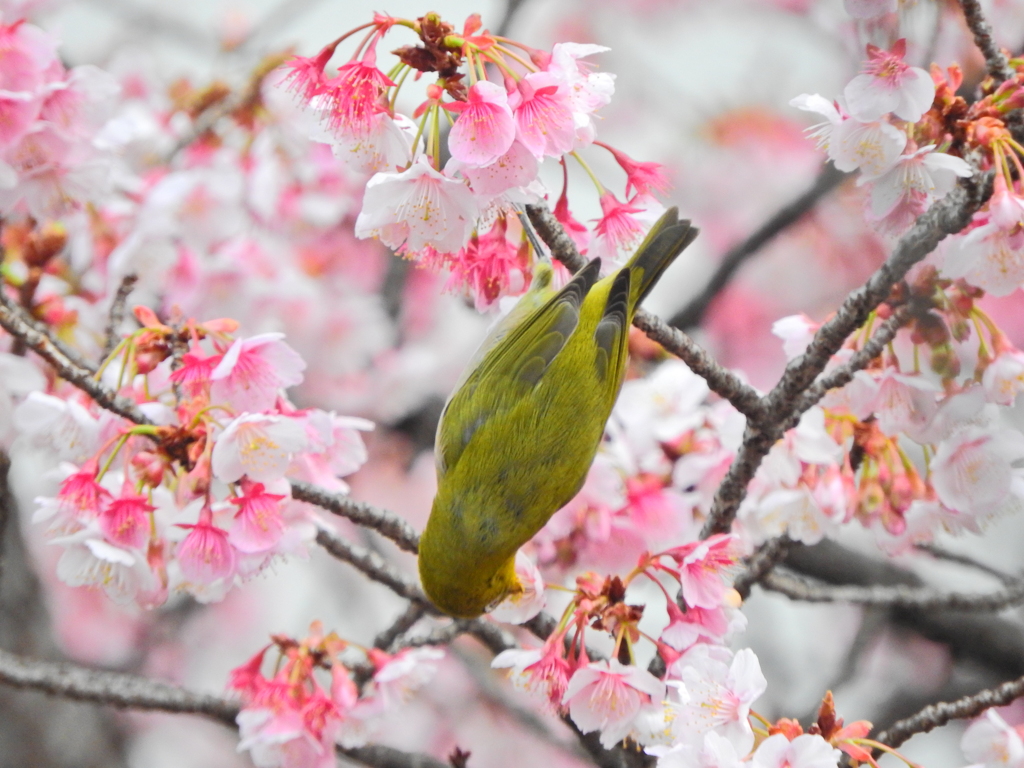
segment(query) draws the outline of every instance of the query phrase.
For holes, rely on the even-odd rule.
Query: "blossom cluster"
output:
[[[135,308],[142,328],[122,340],[96,374],[137,407],[150,423],[134,423],[100,408],[78,392],[30,393],[13,414],[23,440],[50,449],[61,462],[58,495],[39,499],[34,521],[46,523],[47,536],[64,550],[57,567],[58,577],[72,586],[102,587],[115,600],[156,607],[176,591],[188,592],[202,601],[220,600],[233,585],[260,573],[276,556],[303,554],[317,530],[318,519],[307,505],[291,500],[289,478],[312,481],[332,490],[346,490],[340,477],[354,472],[367,458],[360,432],[372,428],[371,422],[317,409],[296,409],[283,390],[300,382],[305,364],[278,333],[236,338],[234,320],[163,324],[150,309]]]
[[[831,102],[818,94],[797,96],[791,103],[798,108],[822,115],[827,121],[808,129],[839,170],[860,172],[859,184],[871,183],[871,192],[868,216],[881,230],[901,234],[937,199],[944,197],[953,187],[958,177],[971,176],[972,169],[962,158],[948,153],[950,141],[940,132],[927,130],[933,126],[925,119],[936,97],[936,85],[927,71],[905,63],[906,39],[900,39],[888,51],[869,44],[863,73],[852,79],[844,89],[844,102]]]
[[[348,748],[363,746],[373,735],[383,712],[409,699],[415,691],[429,682],[445,652],[435,648],[409,648],[392,655],[375,648],[362,648],[339,637],[334,631],[325,635],[321,626],[314,622],[309,636],[300,641],[284,636],[273,636],[273,643],[257,652],[250,660],[230,673],[229,688],[241,695],[243,706],[237,718],[240,734],[239,752],[248,750],[254,764],[260,768],[329,768],[336,764],[335,744]],[[271,678],[262,673],[269,649],[274,648],[278,656]],[[318,674],[328,681],[326,687],[318,678]]]
[[[595,185],[603,213],[591,232],[569,212],[566,183],[554,211],[585,253],[616,261],[629,254],[664,208],[652,195],[668,185],[658,164],[636,161],[617,149],[596,140],[596,112],[611,101],[615,77],[593,70],[587,58],[608,49],[596,44],[560,43],[545,52],[483,30],[477,14],[467,20],[461,33],[434,13],[412,21],[377,14],[373,22],[346,33],[312,57],[294,57],[287,65],[284,83],[301,98],[320,123],[311,138],[331,143],[336,154],[356,169],[372,172],[355,226],[357,237],[375,237],[396,251],[430,266],[450,268],[449,288],[466,285],[480,310],[493,305],[500,296],[521,294],[529,284],[532,260],[529,242],[516,214],[523,204],[539,201],[548,194],[538,177],[540,163],[550,158],[565,164],[568,158],[584,166]],[[625,200],[608,191],[590,170],[579,151],[594,145],[609,151],[626,174]],[[398,61],[387,73],[377,67],[377,45],[396,27],[414,31],[421,43],[396,49]],[[395,107],[403,86],[427,73],[437,72],[436,80],[426,86],[426,98],[407,116]],[[365,34],[348,61],[330,75],[326,68],[342,42],[365,29]],[[446,153],[442,151],[442,122],[449,124]]]

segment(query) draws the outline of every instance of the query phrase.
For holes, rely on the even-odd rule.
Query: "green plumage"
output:
[[[688,221],[679,222],[676,208],[666,212],[624,268],[599,280],[600,260],[592,261],[556,294],[551,287],[551,267],[539,267],[529,291],[489,335],[446,406],[439,425],[436,444],[438,491],[419,548],[419,571],[425,591],[438,608],[452,616],[475,617],[519,587],[514,571],[515,552],[582,488],[625,374],[629,328],[636,308],[666,268],[697,234]]]

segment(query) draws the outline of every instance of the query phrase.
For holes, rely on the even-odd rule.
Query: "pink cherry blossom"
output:
[[[579,59],[610,50],[602,45],[569,43],[555,43],[546,70],[562,80],[568,87],[570,105],[578,144],[584,146],[593,142],[596,131],[593,115],[597,110],[609,103],[614,92],[614,74],[590,71],[591,64]]]
[[[319,733],[311,731],[307,726],[301,712],[289,708],[278,712],[270,708],[254,707],[244,709],[235,717],[239,728],[239,752],[248,750],[255,765],[259,768],[332,768],[336,763],[333,728],[325,728]]]
[[[751,762],[752,768],[837,768],[841,752],[833,747],[819,735],[803,734],[790,741],[782,734],[775,734],[765,739],[754,753]]]
[[[523,624],[531,619],[544,609],[546,603],[544,579],[535,563],[521,550],[516,554],[515,565],[516,575],[523,589],[518,593],[510,596],[503,601],[493,610],[489,614],[494,620],[514,624]]]
[[[488,81],[479,80],[469,88],[467,102],[456,102],[447,106],[451,111],[458,103],[460,113],[449,135],[449,145],[452,157],[465,164],[475,166],[487,166],[508,152],[516,135],[516,125],[508,100],[508,96],[504,88]]]
[[[517,83],[516,89],[509,94],[509,103],[514,112],[516,123],[516,138],[538,159],[548,156],[557,157],[572,150],[575,140],[575,127],[569,88],[556,75],[546,72],[537,72],[528,75]]]
[[[379,697],[384,708],[389,708],[406,701],[433,678],[441,661],[445,658],[445,651],[435,647],[406,648],[378,665],[372,679],[374,696]]]
[[[881,223],[883,230],[900,235],[936,200],[945,196],[955,186],[957,178],[970,177],[974,171],[963,159],[947,154],[933,151],[935,146],[929,146],[903,156],[883,175],[872,180],[870,217]],[[869,178],[865,176],[858,183],[865,182]]]
[[[607,749],[629,735],[633,728],[635,719],[644,709],[658,709],[666,694],[665,684],[645,670],[631,665],[624,665],[614,660],[594,662],[574,672],[562,700],[568,707],[570,717],[582,733],[600,730],[600,742]]]
[[[966,730],[961,739],[960,745],[966,759],[975,765],[985,768],[1019,768],[1024,765],[1024,741],[1018,731],[1008,725],[995,709],[987,709],[983,716],[974,721]]]
[[[510,669],[510,677],[516,688],[540,695],[553,711],[557,711],[561,706],[573,668],[565,657],[565,651],[560,633],[556,633],[554,643],[550,638],[543,648],[530,650],[510,649],[499,653],[491,662],[492,667],[498,669]]]
[[[47,71],[54,65],[61,67],[55,55],[55,42],[38,27],[20,21],[13,24],[0,24],[0,148],[6,149],[27,133],[39,113],[42,104],[41,91]]]
[[[790,100],[789,104],[803,111],[816,113],[826,118],[824,122],[813,125],[806,130],[807,135],[815,139],[818,148],[828,152],[831,158],[831,145],[836,128],[848,118],[843,114],[835,103],[826,99],[818,94],[802,94]]]
[[[90,460],[79,471],[70,475],[62,481],[57,498],[61,509],[77,518],[85,520],[97,518],[112,497],[111,492],[97,482],[98,462]]]
[[[636,194],[647,195],[651,194],[655,191],[667,192],[670,186],[665,173],[665,167],[659,163],[635,161],[623,152],[601,142],[596,142],[596,144],[608,150],[613,156],[619,165],[627,173],[626,190],[627,196],[632,189]]]
[[[478,310],[482,311],[490,307],[502,296],[522,294],[529,285],[528,252],[524,247],[507,239],[507,219],[501,216],[487,234],[473,236],[468,244],[452,257],[448,263],[451,275],[445,289],[450,290],[464,285],[469,287]]]
[[[235,548],[244,553],[264,552],[273,549],[281,539],[285,529],[279,502],[284,499],[285,495],[267,493],[263,483],[243,483],[243,493],[241,497],[231,499],[231,503],[239,507],[234,517],[234,523],[228,533],[229,540]]]
[[[379,98],[385,88],[396,85],[376,66],[375,48],[371,45],[362,59],[350,62],[339,68],[337,75],[327,81],[325,94],[330,107],[325,116],[329,128],[344,137],[359,138],[367,136],[370,130],[372,116],[380,111]]]
[[[471,166],[461,167],[461,172],[469,181],[473,190],[477,195],[486,196],[499,195],[511,189],[526,186],[538,176],[538,159],[518,140],[514,140],[505,153],[484,167]]]
[[[322,49],[316,56],[311,58],[298,56],[294,56],[283,65],[288,69],[282,80],[282,84],[305,100],[309,100],[327,89],[327,80],[323,70],[334,53],[336,45],[330,44]]]
[[[1015,430],[994,431],[989,428],[975,426],[962,429],[940,443],[932,462],[932,483],[940,501],[952,510],[969,515],[989,515],[998,509],[1012,493],[1019,497],[1024,491],[1020,470],[1014,468],[1013,463],[1024,458],[1024,437]]]
[[[686,687],[690,698],[680,708],[676,725],[681,740],[700,744],[707,732],[713,730],[729,740],[739,754],[747,754],[755,739],[748,720],[751,706],[766,689],[767,683],[754,652],[748,648],[742,649],[728,662],[728,650],[700,644],[693,647],[670,667],[670,675],[676,676]]]
[[[869,44],[867,48],[868,59],[864,66],[864,73],[854,78],[846,87],[844,93],[851,116],[865,122],[874,121],[891,112],[900,118],[909,122],[917,122],[931,106],[935,92],[935,86],[929,73],[922,69],[910,66],[903,61],[906,51],[906,39],[900,38],[889,52]]]
[[[715,534],[707,539],[686,544],[666,551],[678,564],[682,596],[688,606],[715,608],[720,607],[728,587],[728,581],[738,562],[739,552],[737,538],[731,534]]]
[[[244,414],[230,423],[216,439],[212,454],[212,469],[215,476],[224,482],[235,482],[245,475],[254,482],[268,483],[284,476],[293,455],[304,448],[307,443],[307,437],[301,424],[291,418],[262,414]]]
[[[627,202],[620,202],[611,192],[606,192],[601,195],[600,202],[603,214],[594,227],[596,238],[590,255],[609,259],[615,264],[619,264],[633,252],[665,209],[657,200],[648,196],[637,196]]]
[[[399,173],[377,173],[367,184],[362,207],[355,226],[355,234],[360,238],[377,237],[392,249],[400,249],[413,255],[429,247],[441,253],[454,253],[465,245],[478,211],[474,195],[466,184],[436,171],[422,154],[410,168]]]
[[[865,174],[872,177],[881,176],[895,164],[901,155],[907,143],[907,137],[904,132],[886,122],[864,122],[854,119],[848,119],[838,124],[833,131],[828,146],[828,153],[837,169],[848,172],[859,169]]]
[[[281,390],[302,383],[306,363],[283,339],[284,333],[266,333],[249,338],[235,340],[210,375],[212,402],[228,404],[238,412],[253,412],[271,409]]]
[[[211,375],[221,361],[222,355],[207,356],[200,348],[195,349],[184,354],[182,358],[182,365],[170,374],[170,380],[180,385],[187,396],[193,398],[208,392],[211,382]]]
[[[982,379],[982,385],[990,402],[1008,406],[1013,405],[1018,394],[1024,390],[1024,352],[1014,349],[1007,349],[1000,352],[996,358],[986,367]]]
[[[110,542],[120,547],[142,549],[149,539],[150,531],[149,513],[153,512],[155,508],[145,496],[134,493],[131,484],[127,482],[119,497],[111,499],[103,510],[99,518],[99,527]]]
[[[416,135],[416,125],[411,119],[401,113],[394,115],[380,110],[369,117],[365,129],[357,135],[345,133],[339,136],[330,136],[326,142],[330,144],[334,156],[356,171],[371,173],[390,171],[409,165],[412,154],[412,145]],[[312,135],[313,140],[321,140],[321,135]]]
[[[1024,283],[1024,200],[1014,189],[1009,189],[1002,174],[996,173],[995,188],[987,208],[975,214],[973,227],[955,237],[946,251],[942,270],[945,275],[954,279],[959,277],[997,296],[1007,296]]]
[[[898,373],[893,368],[886,368],[874,381],[876,389],[875,394],[864,407],[877,415],[880,428],[884,434],[892,436],[902,432],[911,432],[923,429],[930,421],[937,411],[937,396],[941,391],[941,387],[919,374],[911,375]],[[866,380],[872,378],[867,372],[858,372],[857,376]]]
[[[685,651],[697,642],[720,643],[730,634],[742,631],[746,626],[746,617],[742,612],[724,605],[714,608],[688,607],[684,612],[674,602],[668,601],[667,606],[670,622],[660,634],[660,639],[676,650]]]
[[[179,526],[190,531],[177,548],[176,555],[183,574],[188,580],[197,584],[208,585],[220,580],[229,578],[234,574],[237,558],[235,550],[229,541],[227,532],[212,524],[212,513],[208,507],[204,507],[196,524]]]
[[[805,314],[799,314],[786,317],[774,322],[771,329],[771,333],[783,341],[783,348],[788,361],[802,355],[813,338],[819,326]]]

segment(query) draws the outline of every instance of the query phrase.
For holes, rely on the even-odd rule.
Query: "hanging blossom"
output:
[[[361,650],[373,673],[361,691],[342,657],[360,649],[332,632],[326,635],[319,623],[312,624],[309,637],[299,641],[281,635],[273,636],[273,644],[258,651],[249,661],[231,672],[228,686],[242,698],[242,707],[236,719],[239,729],[239,752],[247,751],[258,768],[328,768],[336,763],[335,744],[348,748],[362,747],[380,726],[381,717],[429,682],[445,653],[437,648],[407,649],[391,655],[377,649]],[[272,677],[266,677],[262,671],[272,648],[278,657]]]
[[[481,311],[494,306],[500,297],[521,295],[531,283],[534,256],[514,214],[522,205],[543,199],[546,193],[537,176],[543,158],[584,160],[578,153],[596,141],[596,113],[611,101],[615,76],[597,71],[587,59],[608,49],[595,45],[560,43],[547,52],[489,34],[475,14],[468,18],[461,32],[434,13],[411,21],[378,15],[373,22],[341,36],[313,57],[296,57],[287,64],[280,83],[303,100],[322,126],[312,136],[332,144],[337,154],[362,170],[372,170],[356,224],[357,237],[376,238],[398,252],[431,267],[450,269],[449,289],[467,290]],[[594,228],[602,253],[620,260],[637,246],[663,209],[650,195],[668,187],[660,165],[636,160],[605,144],[626,174],[626,198],[620,201],[594,178],[604,214]],[[399,62],[386,73],[378,67],[377,47],[393,27],[406,27],[419,35],[419,43],[395,50]],[[426,97],[408,117],[395,110],[397,94],[425,73],[436,78],[426,85]],[[352,58],[331,75],[328,64],[348,38],[363,32]],[[450,160],[441,167],[441,121],[453,122],[447,140]],[[500,84],[481,77],[490,62],[503,74]],[[564,191],[555,214],[568,221],[568,199]]]
[[[88,404],[72,406],[58,397],[39,394],[21,405],[17,421],[27,438],[48,429],[60,457],[77,462],[61,464],[57,496],[40,498],[34,520],[46,522],[49,536],[64,548],[57,574],[70,585],[103,587],[114,600],[159,606],[174,591],[187,591],[203,601],[219,600],[232,586],[257,574],[276,557],[303,554],[315,535],[318,518],[311,508],[291,499],[289,479],[315,480],[340,491],[345,485],[336,474],[351,474],[367,457],[358,433],[373,425],[313,409],[297,410],[288,402],[284,388],[301,383],[305,364],[278,333],[236,339],[233,320],[181,321],[177,330],[159,320],[153,311],[140,306],[135,313],[143,327],[122,341],[101,368],[102,375],[154,419],[155,424],[132,424]],[[186,350],[176,371],[172,351],[177,344]],[[83,441],[80,427],[60,429],[59,423],[84,425],[90,436]],[[66,450],[69,439],[79,444],[75,451]]]

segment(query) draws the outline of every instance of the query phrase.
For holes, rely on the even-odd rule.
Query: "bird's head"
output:
[[[524,591],[522,585],[515,573],[513,555],[495,571],[483,567],[469,570],[439,566],[438,561],[432,557],[424,558],[421,543],[420,576],[424,590],[434,605],[443,612],[456,618],[475,618],[491,610],[507,597]],[[425,563],[431,564],[428,568]]]

